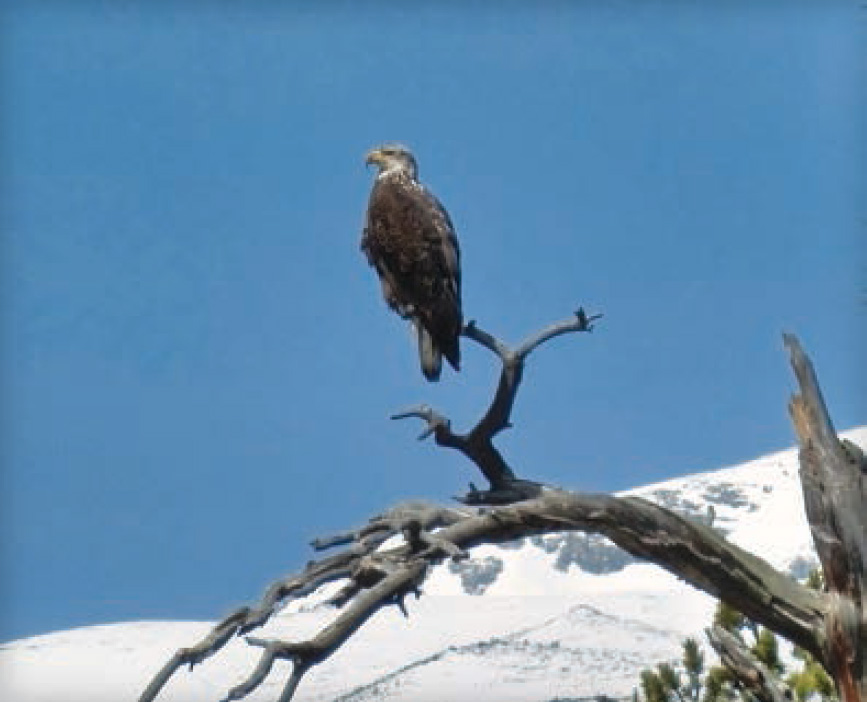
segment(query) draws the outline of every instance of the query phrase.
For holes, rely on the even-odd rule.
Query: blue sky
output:
[[[609,491],[737,462],[793,443],[785,405],[792,383],[779,336],[785,329],[799,334],[815,361],[839,428],[867,423],[865,392],[864,110],[856,2],[772,3],[571,3],[528,5],[339,3],[293,7],[279,3],[165,3],[6,3],[2,11],[3,171],[2,343],[2,639],[121,619],[212,619],[259,595],[270,580],[304,566],[309,538],[349,527],[404,497],[446,500],[480,478],[460,456],[415,439],[420,426],[387,421],[389,413],[424,400],[466,427],[487,406],[498,369],[489,354],[464,343],[464,369],[434,385],[424,383],[409,330],[387,309],[357,244],[370,182],[362,154],[375,143],[399,139],[415,148],[423,179],[449,208],[462,244],[465,315],[511,342],[581,306],[606,315],[594,334],[560,338],[531,357],[511,431],[498,442],[518,474],[582,490]]]

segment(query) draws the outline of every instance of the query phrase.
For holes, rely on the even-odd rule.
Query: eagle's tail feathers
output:
[[[455,371],[460,371],[460,353],[459,338],[457,335],[448,345],[443,347],[442,351],[448,361]]]
[[[438,381],[441,373],[442,365],[442,354],[429,333],[424,328],[421,324],[415,324],[418,334],[419,354],[422,371],[428,381]]]

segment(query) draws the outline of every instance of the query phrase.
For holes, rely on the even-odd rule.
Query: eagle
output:
[[[421,369],[428,382],[440,379],[443,355],[455,370],[459,370],[460,360],[459,338],[462,328],[460,252],[451,218],[439,201],[418,179],[417,162],[410,150],[403,145],[387,144],[371,149],[366,155],[366,165],[377,165],[378,172],[370,195],[360,247],[380,279],[384,300],[397,314],[413,323],[417,334]]]

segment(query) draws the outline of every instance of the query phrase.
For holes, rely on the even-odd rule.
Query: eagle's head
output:
[[[417,179],[417,163],[411,151],[405,146],[398,144],[386,144],[372,149],[366,154],[365,163],[368,165],[375,164],[379,170],[378,175],[380,176],[386,173],[405,172],[413,179]]]

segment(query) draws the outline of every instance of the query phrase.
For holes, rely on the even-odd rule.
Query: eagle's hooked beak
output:
[[[368,167],[372,165],[379,165],[382,161],[382,155],[380,149],[373,149],[366,154],[365,159],[365,163]]]

